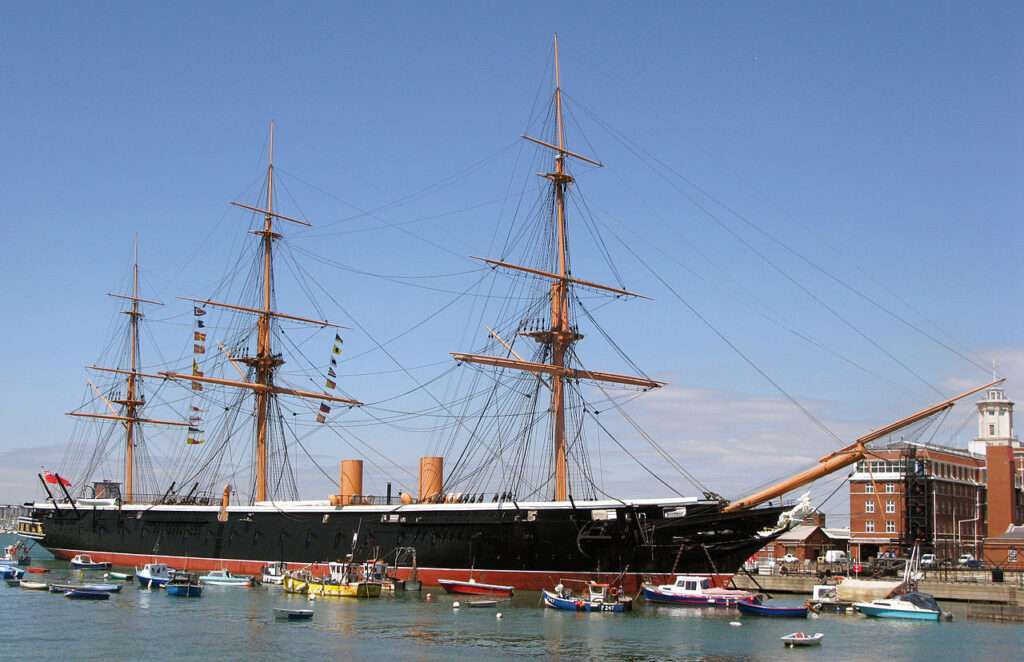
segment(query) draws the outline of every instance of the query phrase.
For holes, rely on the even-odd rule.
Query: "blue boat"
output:
[[[162,563],[147,563],[140,571],[137,567],[135,575],[141,587],[157,588],[161,587],[169,583],[175,571]]]
[[[169,581],[165,586],[165,590],[168,596],[187,597],[201,597],[203,588],[194,574],[190,573],[175,573],[174,578]]]
[[[24,575],[24,570],[21,569],[13,565],[0,565],[0,579],[21,579]]]
[[[93,561],[89,555],[85,554],[80,554],[73,557],[70,562],[70,567],[74,569],[83,570],[109,570],[111,567],[111,563],[105,562]]]
[[[101,591],[85,588],[78,588],[65,592],[65,597],[70,599],[85,600],[105,600],[109,599],[111,594],[105,591]]]
[[[741,613],[759,616],[772,617],[795,618],[807,618],[808,610],[807,606],[793,607],[783,607],[757,603],[752,600],[743,600],[738,603],[738,608]]]
[[[858,611],[870,617],[915,620],[935,621],[936,622],[941,620],[942,611],[932,595],[918,592],[903,594],[890,599],[881,599],[866,603],[858,602],[853,605]]]
[[[712,586],[710,578],[696,575],[677,575],[673,584],[661,585],[642,584],[642,590],[645,600],[658,603],[702,607],[735,607],[740,601],[745,600],[759,601],[759,597],[748,591],[717,588]]]
[[[609,597],[609,585],[590,582],[587,586],[587,592],[577,596],[559,584],[554,591],[543,590],[543,596],[544,604],[548,607],[561,610],[584,612],[622,613],[632,610],[632,602],[631,598]]]

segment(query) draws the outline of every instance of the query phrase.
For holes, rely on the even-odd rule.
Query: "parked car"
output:
[[[977,559],[969,559],[964,565],[964,568],[976,570],[984,568],[981,560]]]
[[[938,560],[937,555],[933,554],[922,554],[920,564],[922,568],[934,568],[938,567]]]
[[[842,550],[829,550],[825,552],[825,562],[830,563],[845,563],[847,560],[846,552]]]
[[[963,553],[958,557],[957,565],[961,567],[968,567],[968,563],[975,560],[972,554],[968,553]]]

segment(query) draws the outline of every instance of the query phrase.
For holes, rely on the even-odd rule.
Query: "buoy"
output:
[[[728,624],[731,626],[737,627],[742,626],[742,623],[738,621],[732,621]]]
[[[455,601],[453,604],[453,609],[459,609],[460,607],[461,606],[459,601]]]
[[[425,595],[425,599],[428,601],[432,600],[432,596],[429,592]]]
[[[501,612],[497,612],[496,615],[496,619],[500,620],[501,618],[502,620],[503,616]]]

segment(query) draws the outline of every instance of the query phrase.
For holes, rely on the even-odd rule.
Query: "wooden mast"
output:
[[[452,353],[453,357],[460,361],[521,370],[551,377],[549,386],[551,390],[550,411],[553,418],[552,445],[554,464],[554,501],[565,501],[569,495],[567,452],[565,379],[585,379],[618,383],[646,388],[657,388],[665,383],[645,378],[575,369],[566,366],[566,359],[573,344],[582,337],[573,327],[569,314],[570,286],[577,285],[607,291],[620,296],[633,297],[641,296],[623,289],[610,287],[572,277],[567,243],[566,192],[573,179],[566,171],[566,157],[572,157],[599,167],[604,164],[566,149],[562,103],[557,33],[554,37],[554,68],[555,144],[524,135],[525,139],[555,152],[553,171],[541,175],[551,182],[554,200],[553,221],[557,255],[557,269],[555,273],[480,257],[491,266],[529,273],[550,280],[550,327],[544,331],[520,333],[550,347],[550,363],[528,362],[517,357],[513,359],[474,354]]]
[[[273,216],[273,167],[274,123],[270,122],[267,177],[266,211],[264,215],[263,242],[263,277],[262,310],[257,323],[257,354],[252,363],[256,371],[256,382],[268,387],[272,385],[273,370],[275,366],[271,348],[270,329],[271,325],[272,269]],[[256,409],[256,438],[255,501],[266,501],[267,467],[267,443],[269,396],[269,391],[257,391],[255,395]]]
[[[126,375],[126,393],[123,399],[107,400],[97,389],[97,393],[111,411],[110,415],[85,412],[67,412],[72,416],[117,421],[122,423],[125,429],[125,447],[122,503],[132,503],[135,499],[134,472],[134,452],[136,445],[136,426],[141,423],[187,427],[188,422],[153,419],[140,417],[140,410],[146,404],[140,393],[139,378],[146,376],[139,371],[141,363],[141,354],[139,324],[144,315],[139,304],[144,303],[162,305],[160,302],[139,297],[139,278],[138,239],[136,235],[134,242],[132,276],[132,291],[130,295],[114,294],[108,296],[131,301],[131,308],[124,313],[129,316],[129,370],[107,370]],[[123,415],[116,412],[113,408],[113,404],[118,404],[124,407]]]

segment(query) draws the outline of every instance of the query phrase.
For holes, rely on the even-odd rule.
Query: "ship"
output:
[[[414,572],[428,586],[441,579],[478,581],[537,591],[567,580],[614,582],[633,592],[643,584],[668,584],[678,572],[728,578],[751,556],[799,521],[809,504],[782,501],[786,494],[866,457],[868,443],[949,408],[975,389],[871,432],[823,459],[817,466],[733,503],[707,489],[665,497],[635,498],[607,495],[594,480],[579,428],[597,413],[584,401],[580,383],[596,384],[612,403],[607,387],[646,392],[666,385],[645,375],[597,371],[583,365],[575,349],[582,336],[579,291],[622,299],[640,298],[634,291],[576,277],[571,259],[566,199],[574,182],[570,162],[601,168],[602,162],[567,148],[557,37],[554,41],[550,136],[522,136],[547,157],[542,226],[535,234],[538,261],[523,265],[506,258],[480,258],[491,271],[509,274],[531,301],[524,312],[506,317],[505,328],[489,328],[483,351],[452,353],[452,360],[485,384],[513,384],[486,392],[484,398],[507,416],[461,420],[456,428],[466,439],[450,456],[428,455],[419,459],[418,493],[364,495],[361,459],[341,461],[337,493],[320,500],[300,500],[288,477],[290,468],[280,404],[286,398],[307,418],[330,427],[333,410],[359,408],[363,402],[335,391],[343,328],[326,320],[280,312],[275,295],[275,259],[283,228],[310,223],[275,208],[274,130],[271,126],[265,182],[257,203],[231,203],[249,214],[257,241],[250,298],[231,302],[183,296],[194,313],[192,369],[146,371],[139,334],[145,308],[162,302],[141,297],[137,248],[130,292],[113,295],[126,303],[126,352],[116,366],[91,366],[96,373],[117,380],[104,390],[92,385],[92,403],[106,410],[69,412],[110,428],[103,438],[108,452],[115,445],[123,461],[123,480],[84,482],[88,472],[80,469],[73,486],[66,471],[38,475],[46,497],[18,522],[18,532],[65,560],[82,553],[119,567],[158,562],[187,571],[226,569],[239,574],[257,574],[268,565],[326,573],[328,562],[394,558],[392,572],[402,580]],[[286,384],[279,373],[286,360],[280,344],[282,322],[335,332],[331,360],[319,391]],[[190,472],[148,491],[138,484],[145,433],[151,426],[182,430]],[[252,491],[246,500],[230,480],[214,485],[221,456],[242,432],[251,452]],[[175,419],[149,416],[146,387],[178,388],[193,400]],[[209,410],[216,404],[225,411],[219,440],[209,436]],[[212,310],[231,319],[219,324],[203,323]],[[496,466],[493,447],[505,448],[510,458]],[[205,397],[213,389],[238,395],[211,401]],[[224,335],[215,348],[206,339],[217,332]],[[502,428],[479,421],[513,421]],[[489,492],[480,481],[495,477]],[[677,466],[675,458],[665,454],[666,465]]]

